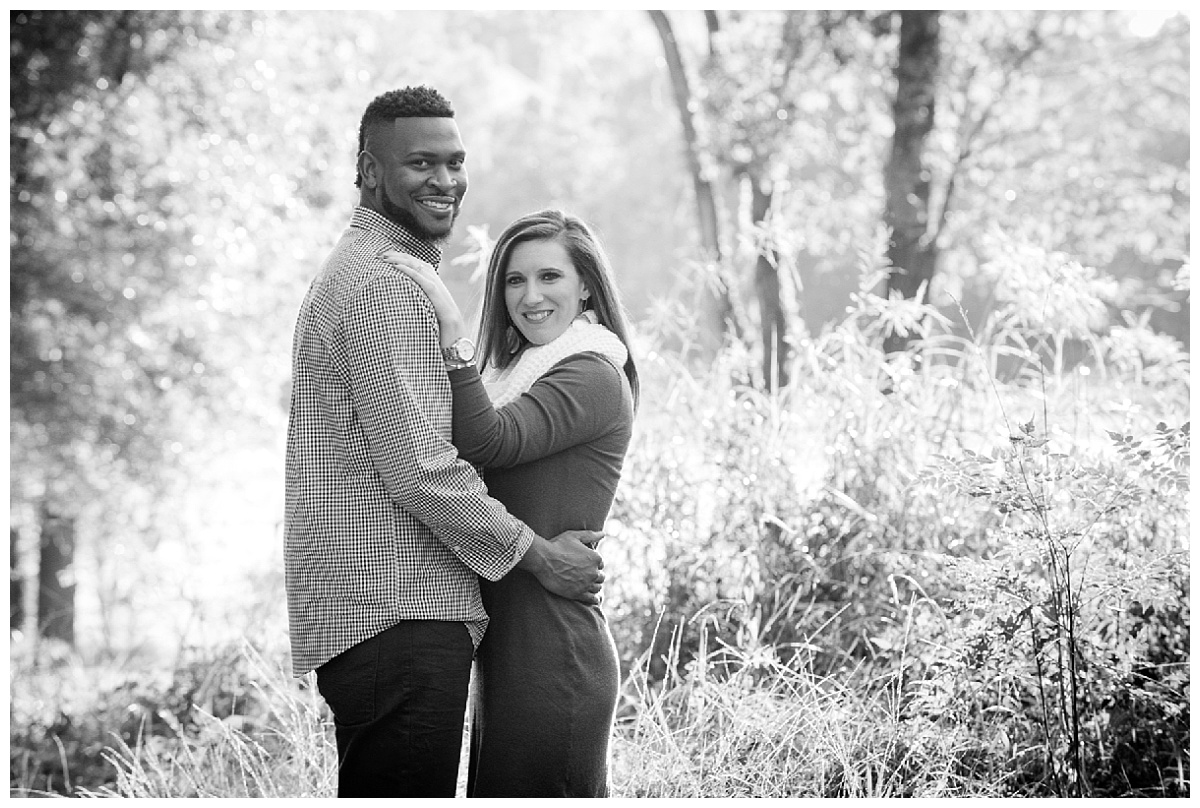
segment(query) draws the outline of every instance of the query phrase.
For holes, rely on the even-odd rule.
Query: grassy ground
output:
[[[767,659],[742,659],[716,652],[675,681],[651,683],[642,667],[627,675],[622,694],[622,717],[614,731],[611,774],[614,797],[755,797],[834,796],[859,797],[997,795],[1003,789],[986,770],[969,766],[973,740],[931,723],[901,721],[883,686],[873,695],[834,681],[796,672]],[[105,786],[75,789],[76,795],[148,798],[187,797],[318,797],[334,795],[336,752],[327,711],[316,694],[246,648],[246,663],[256,683],[252,712],[219,718],[195,709],[195,723],[179,736],[146,735],[130,744],[119,740],[105,752],[112,780]],[[16,788],[13,796],[34,796],[40,791]]]

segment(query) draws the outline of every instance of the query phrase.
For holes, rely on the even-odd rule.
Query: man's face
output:
[[[416,235],[429,241],[438,242],[448,238],[469,184],[465,167],[465,151],[456,123],[452,118],[429,117],[425,118],[399,118],[388,124],[380,125],[370,133],[366,147],[369,157],[364,166],[365,201],[390,220],[407,228]]]

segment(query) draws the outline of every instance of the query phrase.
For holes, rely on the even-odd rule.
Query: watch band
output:
[[[470,366],[474,360],[475,354],[475,347],[472,341],[465,337],[461,337],[448,346],[442,349],[443,360],[448,370],[455,370]]]

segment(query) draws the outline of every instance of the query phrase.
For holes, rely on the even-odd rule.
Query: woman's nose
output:
[[[526,303],[533,303],[540,302],[543,298],[539,285],[536,283],[531,282],[526,285],[524,299]]]

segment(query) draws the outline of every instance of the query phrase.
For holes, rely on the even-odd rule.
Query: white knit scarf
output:
[[[482,375],[484,385],[494,407],[498,409],[515,400],[530,389],[537,380],[559,362],[571,355],[586,352],[603,354],[619,368],[624,366],[628,356],[627,349],[619,338],[605,326],[599,324],[594,311],[587,311],[575,319],[562,335],[546,344],[526,347],[514,363],[503,369],[488,366]]]

